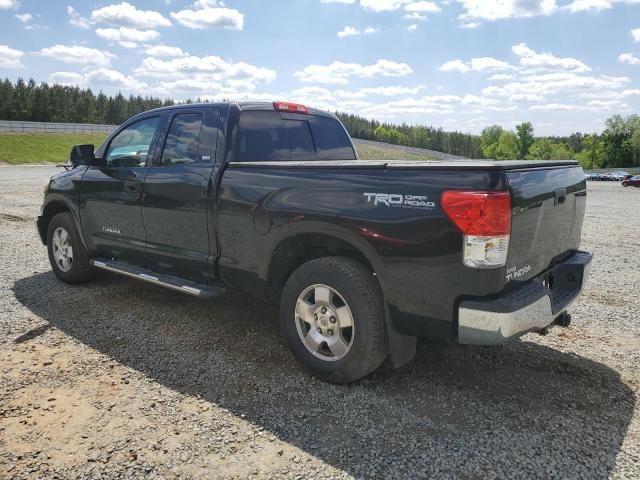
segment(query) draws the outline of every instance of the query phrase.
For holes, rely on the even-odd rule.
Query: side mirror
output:
[[[75,166],[78,165],[86,165],[88,166],[95,165],[94,145],[86,144],[81,145],[77,145],[72,148],[70,155],[70,163]]]

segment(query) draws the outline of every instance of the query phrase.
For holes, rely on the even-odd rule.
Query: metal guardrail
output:
[[[404,152],[433,156],[434,158],[446,160],[467,160],[467,158],[465,157],[453,155],[442,152],[432,150],[406,146],[373,141],[353,138],[353,142],[357,144],[369,145],[375,147],[388,148]]]
[[[0,132],[21,133],[83,133],[110,134],[118,127],[114,125],[85,124],[81,123],[62,123],[40,122],[14,121],[10,121],[0,120]]]

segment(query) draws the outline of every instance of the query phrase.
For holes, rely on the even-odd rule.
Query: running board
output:
[[[226,292],[224,288],[200,284],[179,277],[157,273],[150,270],[139,267],[123,262],[115,260],[97,258],[91,260],[91,264],[96,268],[119,274],[146,282],[154,285],[159,286],[200,298],[207,299],[212,299],[217,297]]]

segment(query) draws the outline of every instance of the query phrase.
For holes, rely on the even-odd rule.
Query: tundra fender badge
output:
[[[435,202],[428,201],[428,197],[425,195],[401,194],[377,193],[368,193],[362,193],[366,198],[367,203],[372,203],[376,206],[380,206],[400,208],[427,209],[435,208]]]
[[[531,265],[527,265],[519,269],[517,266],[509,268],[506,272],[506,278],[505,278],[507,282],[517,279],[530,272],[531,270]]]

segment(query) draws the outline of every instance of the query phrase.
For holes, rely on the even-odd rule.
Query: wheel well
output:
[[[347,241],[329,235],[315,234],[303,234],[285,240],[278,245],[274,252],[269,266],[268,279],[269,295],[272,300],[278,300],[285,283],[292,273],[301,265],[311,260],[328,256],[340,256],[352,259],[362,264],[374,274],[375,270],[365,255],[358,249]]]
[[[49,224],[52,218],[59,213],[71,212],[70,208],[62,202],[54,201],[46,205],[43,211],[42,217],[44,221],[40,225],[41,230],[40,233],[44,243],[46,244],[47,240],[47,233]]]

